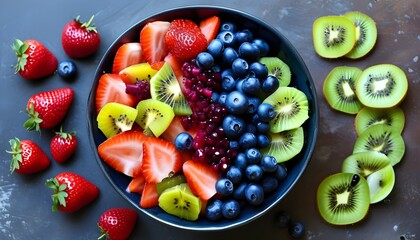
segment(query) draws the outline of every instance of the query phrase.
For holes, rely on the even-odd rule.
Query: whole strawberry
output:
[[[52,211],[56,211],[58,210],[65,213],[69,213],[74,212],[78,210],[87,205],[97,198],[99,194],[99,189],[92,183],[78,174],[71,172],[62,172],[55,177],[47,180],[45,185],[50,188],[54,191],[52,198],[53,202]]]
[[[74,96],[74,92],[70,87],[63,88],[42,92],[31,96],[27,103],[26,113],[28,114],[29,118],[24,124],[25,128],[30,131],[35,130],[39,131],[41,127],[45,129],[50,129],[54,127],[59,123],[60,123],[65,116],[73,100]]]
[[[14,138],[9,140],[10,145],[12,150],[5,152],[12,154],[12,158],[11,162],[10,167],[11,172],[16,172],[20,174],[32,174],[43,170],[47,168],[50,164],[50,160],[41,148],[34,142],[30,140],[19,140],[18,138]]]
[[[92,21],[94,17],[93,15],[88,22],[82,23],[80,21],[80,15],[77,18],[70,22],[65,25],[62,34],[62,44],[63,48],[67,55],[73,58],[83,58],[88,56],[96,52],[99,47],[100,43],[100,36],[96,29],[96,27],[92,26]]]
[[[28,80],[32,80],[37,79],[51,75],[55,72],[57,68],[58,62],[56,58],[43,44],[36,40],[27,40],[23,42],[20,40],[16,39],[15,43],[12,45],[12,49],[15,51],[17,58],[17,63],[15,66],[15,72],[20,74],[24,78]]]
[[[137,214],[135,210],[126,208],[111,208],[103,213],[99,218],[98,225],[101,231],[102,235],[98,239],[123,240],[128,238],[134,228],[137,217]]]
[[[59,163],[63,163],[69,159],[74,153],[77,148],[78,142],[76,135],[75,137],[75,132],[67,133],[62,131],[62,128],[60,128],[60,132],[56,132],[50,143],[50,150],[52,157],[55,161]]]

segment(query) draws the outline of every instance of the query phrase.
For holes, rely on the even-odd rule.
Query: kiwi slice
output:
[[[276,91],[267,97],[263,102],[271,104],[273,106],[276,113],[274,119],[270,120],[270,132],[276,133],[297,128],[301,126],[309,117],[308,112],[309,111],[308,102],[306,95],[301,91],[293,87],[279,87]]]
[[[144,131],[145,135],[159,137],[169,126],[173,119],[175,115],[173,110],[171,106],[167,104],[157,100],[153,99],[147,99],[139,102],[136,108],[138,112],[135,122],[139,124]]]
[[[356,44],[350,52],[344,56],[348,58],[355,59],[360,58],[364,56],[372,50],[376,42],[377,36],[377,28],[375,22],[372,18],[365,14],[357,11],[351,11],[353,12],[348,12],[343,16],[350,19],[354,24],[356,28]]]
[[[398,105],[402,101],[406,94],[408,87],[408,81],[404,72],[398,67],[392,64],[378,64],[370,67],[364,70],[360,76],[356,81],[356,93],[359,100],[363,105],[374,108],[389,108]]]
[[[163,191],[158,200],[160,206],[163,210],[169,214],[174,215],[187,220],[193,221],[198,219],[202,204],[201,200],[192,193],[187,183],[183,183],[167,189]]]
[[[269,135],[271,140],[268,146],[260,151],[263,154],[267,154],[275,157],[278,163],[287,161],[291,159],[295,156],[302,150],[304,142],[304,132],[302,127],[298,127],[298,128],[278,133],[270,133]]]
[[[370,192],[370,202],[371,204],[379,202],[386,198],[391,192],[394,186],[395,182],[395,175],[393,167],[389,164],[388,166],[377,171],[368,176],[366,180],[369,186]]]
[[[356,28],[353,22],[349,18],[342,16],[323,16],[315,20],[313,26],[313,42],[315,51],[322,57],[327,58],[336,58],[341,57],[345,55],[351,51],[354,46],[356,42]]]
[[[291,80],[291,71],[288,65],[280,59],[277,57],[264,57],[260,58],[259,62],[263,64],[267,67],[268,71],[268,75],[271,75],[276,77],[279,81],[279,86],[287,86],[290,84]]]
[[[169,63],[165,62],[161,69],[150,79],[151,98],[164,102],[172,107],[176,115],[189,115],[193,113],[185,97],[182,92],[181,88],[175,75]]]
[[[356,116],[355,121],[355,128],[358,135],[359,135],[364,131],[371,126],[379,124],[384,124],[392,127],[398,132],[402,133],[405,125],[405,117],[404,113],[402,109],[398,107],[379,109],[365,107],[360,110]]]
[[[351,114],[355,114],[363,107],[357,98],[355,91],[355,82],[362,72],[363,71],[356,67],[340,66],[333,68],[326,78],[324,82],[323,89],[324,96],[331,107],[336,110],[346,113]]]
[[[111,102],[104,105],[99,112],[97,117],[98,127],[103,133],[107,138],[109,138],[121,132],[127,131],[131,129],[136,118],[138,112],[135,108],[127,106],[126,105],[114,102]]]
[[[145,62],[146,63],[140,63],[129,66],[120,71],[119,74],[120,78],[127,84],[134,84],[138,81],[144,80],[149,81],[150,81],[153,76],[158,72],[157,70],[153,69],[149,63]]]
[[[357,174],[365,178],[371,174],[391,164],[390,160],[385,154],[375,151],[368,151],[364,152],[355,153],[349,156],[343,161],[342,168],[342,172],[352,173]]]
[[[159,195],[165,190],[174,186],[178,185],[182,183],[186,183],[187,182],[185,176],[181,174],[177,174],[169,177],[164,178],[161,182],[156,183],[156,188]]]
[[[319,185],[317,192],[317,202],[319,211],[324,220],[331,224],[338,225],[344,225],[356,223],[363,219],[367,214],[370,204],[369,186],[366,180],[357,174],[349,173],[338,173],[325,178]]]
[[[353,153],[363,152],[370,151],[375,151],[380,152],[386,155],[390,159],[392,167],[399,162],[400,162],[405,152],[405,144],[403,139],[401,135],[398,131],[391,127],[383,124],[371,126],[367,129],[357,138],[354,146]]]

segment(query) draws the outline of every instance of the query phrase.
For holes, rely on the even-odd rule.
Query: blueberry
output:
[[[260,90],[261,86],[259,79],[255,77],[247,77],[242,84],[242,90],[248,95],[254,96],[258,94]]]
[[[74,62],[69,60],[66,61],[60,62],[59,66],[58,64],[57,72],[59,76],[66,80],[70,80],[77,76],[77,68]]]
[[[268,135],[264,134],[258,134],[257,137],[257,147],[261,149],[268,147],[270,143],[270,139]]]
[[[282,164],[278,164],[278,166],[276,170],[273,175],[279,182],[285,179],[286,178],[288,173],[287,172],[287,168]]]
[[[231,194],[233,192],[234,186],[231,180],[230,180],[226,178],[221,178],[217,180],[215,188],[216,188],[217,193],[221,195],[222,196],[227,196]]]
[[[223,22],[220,27],[220,31],[227,31],[236,32],[237,28],[235,24],[231,22]]]
[[[227,75],[222,78],[222,89],[227,92],[230,92],[236,89],[236,82],[233,76],[231,75]]]
[[[241,200],[245,199],[245,188],[247,187],[248,183],[245,181],[244,181],[240,183],[234,190],[232,194],[232,197],[237,200]]]
[[[229,148],[232,149],[239,149],[239,142],[237,141],[232,140],[230,141],[229,142]]]
[[[248,71],[250,75],[255,77],[262,81],[266,79],[268,75],[268,68],[263,64],[259,62],[252,62],[249,67],[249,71]]]
[[[246,112],[248,107],[249,102],[247,97],[244,93],[235,90],[227,94],[225,105],[226,109],[231,113],[236,114],[241,114]]]
[[[255,164],[250,164],[252,165],[248,165],[245,170],[245,174],[248,179],[252,181],[257,181],[261,179],[263,175],[263,171],[259,165]]]
[[[257,110],[258,115],[260,120],[264,122],[267,122],[273,119],[274,118],[276,113],[275,112],[274,108],[271,104],[265,103],[261,103],[263,104],[260,104]]]
[[[215,201],[212,201],[206,206],[205,213],[206,218],[212,221],[216,221],[221,219],[223,217],[222,212],[222,207],[223,203],[221,200],[217,199],[213,200]]]
[[[263,189],[264,193],[268,193],[272,192],[277,189],[278,185],[278,180],[272,176],[266,176],[262,178],[261,185]]]
[[[254,205],[254,206],[259,205],[264,201],[264,192],[262,187],[258,184],[254,183],[250,183],[245,189],[245,197],[249,204]]]
[[[254,114],[256,115],[252,116],[251,122],[256,125],[260,122],[260,118],[259,118],[258,114]]]
[[[252,32],[248,29],[244,29],[241,31],[237,31],[235,34],[235,40],[238,46],[243,43],[246,42],[252,42],[253,40],[253,36]]]
[[[259,48],[260,52],[260,57],[266,56],[268,54],[269,50],[269,45],[265,40],[258,38],[257,38],[252,41],[253,45],[254,44]]]
[[[213,39],[209,44],[207,47],[208,54],[209,52],[214,58],[218,58],[222,56],[224,50],[224,46],[223,42],[219,39]]]
[[[189,133],[185,132],[180,132],[176,137],[174,143],[175,141],[175,146],[178,150],[182,151],[186,151],[191,149],[193,144],[193,138]]]
[[[242,118],[232,115],[227,115],[223,120],[222,124],[222,128],[226,136],[230,138],[236,138],[240,136],[244,133],[246,129],[246,125],[244,120]]]
[[[221,31],[217,36],[217,39],[220,39],[223,43],[225,47],[231,47],[235,46],[236,40],[236,36],[234,32],[227,30],[223,30],[225,31]]]
[[[242,177],[242,172],[240,168],[236,166],[230,166],[227,172],[226,171],[226,176],[232,183],[237,184],[241,181]]]
[[[269,75],[268,77],[263,80],[261,88],[263,92],[267,94],[271,94],[277,90],[279,86],[279,81],[275,76]]]
[[[256,124],[258,132],[264,134],[266,134],[270,132],[270,124],[267,122],[259,122]]]
[[[232,69],[235,75],[239,77],[243,77],[247,74],[249,66],[247,61],[245,59],[237,57],[232,63]]]
[[[213,65],[214,63],[214,59],[212,55],[210,53],[206,52],[202,52],[198,54],[196,58],[196,63],[199,68],[206,70],[210,69]]]
[[[276,214],[275,219],[274,221],[276,226],[283,229],[289,227],[291,221],[291,217],[289,213],[283,210],[282,210]]]
[[[246,132],[249,132],[255,134],[257,133],[257,129],[255,125],[251,123],[247,123],[249,124],[246,124]]]
[[[257,46],[249,42],[244,42],[239,46],[238,50],[238,53],[240,57],[250,62],[254,62],[254,61],[258,60],[260,54],[259,49]]]
[[[221,77],[222,79],[227,76],[231,76],[236,79],[236,77],[233,72],[231,68],[229,68],[224,70],[223,70],[221,74]]]
[[[225,66],[231,68],[233,61],[239,57],[238,53],[232,48],[230,47],[228,47],[224,49],[222,56],[222,61]]]
[[[243,82],[246,80],[243,78],[239,79],[236,81],[236,90],[242,92],[243,92],[242,88]]]
[[[232,219],[238,216],[240,212],[240,207],[239,202],[233,199],[227,199],[222,206],[222,214],[225,218],[230,219]]]
[[[218,93],[213,91],[212,94],[211,99],[213,100],[211,101],[218,102],[219,96],[219,94]]]
[[[241,153],[238,153],[234,161],[234,166],[238,167],[242,171],[244,172],[248,164],[247,163],[246,157],[245,153],[239,152]]]
[[[261,102],[260,98],[256,97],[249,97],[248,99],[249,103],[247,111],[248,114],[252,116],[253,115],[257,112],[258,107],[261,103]]]
[[[261,163],[261,168],[262,168],[264,172],[274,172],[276,171],[278,166],[276,158],[273,157],[273,156],[266,154],[262,156]]]
[[[298,239],[304,236],[305,232],[305,227],[303,223],[301,221],[295,220],[296,221],[292,221],[289,226],[288,231],[291,237]]]
[[[257,140],[256,135],[250,132],[246,132],[240,136],[239,140],[239,144],[241,148],[245,149],[252,148],[257,146]]]
[[[227,94],[226,92],[222,92],[219,96],[218,99],[218,103],[219,103],[224,105],[226,101]]]
[[[262,156],[260,151],[256,148],[248,148],[245,152],[246,157],[248,165],[249,164],[256,164],[260,163],[261,159]]]

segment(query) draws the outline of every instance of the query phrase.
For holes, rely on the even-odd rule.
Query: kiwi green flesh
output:
[[[387,166],[391,166],[391,162],[389,158],[384,154],[379,152],[373,151],[362,152],[353,154],[349,156],[343,161],[342,168],[342,172],[352,173],[357,174],[365,178],[371,174]]]
[[[297,155],[302,149],[304,144],[304,132],[302,127],[278,133],[269,133],[271,139],[270,144],[265,148],[261,150],[262,154],[267,154],[275,157],[278,163],[287,161],[291,159]]]
[[[317,191],[317,203],[320,214],[324,220],[331,224],[338,225],[346,225],[355,223],[361,221],[367,214],[370,204],[369,187],[365,178],[353,173],[336,173],[324,179],[320,184]]]
[[[393,167],[390,165],[378,171],[373,173],[367,177],[367,182],[369,187],[370,193],[370,202],[371,204],[379,202],[385,199],[391,192],[394,186],[395,182],[395,173]]]
[[[139,102],[136,108],[139,111],[135,120],[144,130],[144,133],[149,136],[154,135],[152,136],[158,137],[168,128],[173,119],[175,115],[173,110],[171,106],[167,104],[157,100],[151,99],[147,99]]]
[[[340,67],[336,67],[329,73],[324,82],[323,89],[324,96],[331,107],[336,110],[342,112],[350,114],[356,114],[363,106],[357,98],[355,90],[355,84],[356,80],[363,71],[356,67],[338,66]]]
[[[389,108],[398,105],[404,98],[408,89],[408,81],[404,72],[398,67],[392,64],[378,64],[365,69],[356,81],[356,93],[359,100],[364,106],[375,108]]]
[[[107,138],[109,138],[121,132],[131,130],[132,127],[137,115],[137,109],[133,108],[119,103],[111,102],[104,105],[99,112],[97,117],[98,127]]]
[[[276,113],[275,118],[269,121],[270,127],[270,131],[273,133],[277,133],[297,128],[301,126],[309,118],[308,111],[309,113],[308,101],[306,95],[301,91],[295,88],[291,87],[279,87],[276,91],[266,98],[263,102],[271,104],[273,106]]]
[[[157,183],[156,184],[156,188],[159,195],[165,190],[174,186],[178,185],[182,183],[186,183],[187,182],[185,176],[181,174],[176,175],[172,176],[163,179],[161,182]]]
[[[325,58],[336,58],[344,56],[352,50],[356,42],[356,28],[354,24],[350,19],[343,16],[323,16],[316,19],[313,25],[313,40],[314,48],[318,55]]]
[[[348,58],[355,59],[360,58],[364,56],[372,50],[376,42],[377,38],[377,29],[375,21],[367,15],[360,12],[355,11],[344,14],[344,17],[346,17],[353,21],[356,28],[356,44],[350,52],[344,56]]]
[[[405,125],[405,116],[403,110],[399,107],[379,109],[374,108],[364,107],[357,114],[355,120],[355,125],[356,131],[358,135],[362,134],[363,132],[371,126],[380,124],[384,124],[393,128],[398,132],[402,133]]]
[[[384,154],[390,159],[392,167],[393,166],[400,162],[405,152],[405,145],[404,140],[399,132],[393,128],[386,125],[382,124],[372,126],[367,129],[357,138],[354,146],[353,153],[356,153],[370,151],[376,151]]]
[[[259,62],[263,64],[267,67],[268,71],[268,75],[272,75],[276,77],[279,81],[279,86],[289,86],[289,85],[291,81],[291,71],[288,65],[280,59],[277,57],[264,57],[260,58]]]
[[[172,107],[176,115],[182,115],[180,116],[189,115],[193,113],[185,97],[182,92],[181,88],[175,75],[171,67],[168,63],[165,63],[161,69],[151,78],[150,82],[151,96],[152,98],[166,103]]]

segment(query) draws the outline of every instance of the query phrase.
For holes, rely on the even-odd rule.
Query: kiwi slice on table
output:
[[[271,75],[276,77],[279,81],[279,86],[287,86],[290,84],[291,80],[291,71],[288,65],[280,59],[277,57],[264,57],[260,58],[259,62],[263,64],[267,67],[268,71],[268,75]]]
[[[357,11],[351,11],[353,12],[348,12],[343,16],[350,19],[354,24],[356,28],[356,44],[350,52],[345,55],[345,57],[353,59],[361,58],[362,57],[372,50],[376,42],[377,36],[377,30],[375,21],[372,18],[365,14]]]
[[[336,58],[344,56],[352,50],[356,42],[356,28],[353,22],[349,18],[342,16],[323,16],[315,20],[313,26],[313,42],[315,51],[322,57],[327,58]]]
[[[362,177],[357,174],[349,173],[336,173],[324,179],[320,184],[317,191],[317,203],[319,211],[324,220],[331,224],[338,225],[343,225],[352,224],[358,222],[364,218],[369,210],[370,202],[369,187],[367,181]]]
[[[375,151],[368,151],[364,152],[355,153],[349,156],[343,161],[342,168],[342,172],[352,173],[357,174],[365,178],[371,174],[391,164],[390,160],[385,154]]]
[[[137,113],[137,109],[115,102],[111,102],[104,105],[99,112],[97,117],[98,127],[103,133],[107,138],[109,138],[121,132],[131,130],[132,126],[136,119]]]
[[[176,115],[189,115],[193,113],[184,95],[183,94],[180,86],[174,72],[169,64],[165,62],[161,69],[150,79],[151,98],[164,102],[172,107]]]
[[[357,98],[355,91],[355,84],[356,80],[363,71],[356,67],[340,66],[333,68],[326,78],[324,82],[323,89],[324,96],[331,107],[336,110],[342,112],[350,114],[356,114],[363,106]]]
[[[161,182],[156,183],[156,188],[159,195],[165,190],[169,188],[173,187],[182,183],[186,183],[187,182],[185,176],[181,174],[177,174],[169,177],[164,178]]]
[[[138,112],[135,122],[139,124],[142,129],[144,129],[144,133],[148,136],[152,136],[159,137],[169,126],[173,119],[175,115],[173,110],[171,106],[158,100],[152,99],[147,99],[139,102],[136,108]]]
[[[368,176],[366,180],[369,186],[370,192],[370,202],[371,204],[379,202],[385,199],[391,192],[395,184],[395,173],[393,167],[389,165],[377,171]]]
[[[187,183],[183,183],[167,189],[163,191],[158,200],[159,205],[163,210],[169,214],[174,215],[187,220],[193,221],[198,219],[202,204],[201,200],[192,193]]]
[[[399,132],[393,128],[386,125],[383,124],[379,125],[374,125],[367,129],[357,138],[354,146],[353,153],[363,152],[370,151],[375,151],[380,152],[386,155],[390,159],[392,167],[399,162],[400,162],[405,152],[405,145],[404,140]]]
[[[404,113],[402,109],[398,107],[379,109],[374,108],[364,107],[357,114],[355,120],[355,128],[358,135],[360,135],[364,131],[371,126],[379,124],[384,124],[392,127],[398,132],[402,133],[405,125],[405,117]]]
[[[374,108],[387,108],[397,106],[404,98],[408,89],[408,81],[404,72],[398,67],[392,64],[378,64],[365,69],[356,81],[356,93],[359,100],[363,105]]]
[[[308,100],[305,94],[301,91],[293,87],[279,87],[276,91],[267,97],[263,102],[270,104],[274,107],[275,113],[274,119],[270,120],[270,130],[272,133],[276,133],[297,128],[301,126],[309,117],[308,113],[309,111]]]
[[[267,147],[261,150],[261,153],[270,155],[276,158],[277,162],[284,162],[289,160],[296,156],[302,149],[304,144],[304,132],[302,127],[298,127],[298,128],[278,133],[269,133],[271,141]]]

